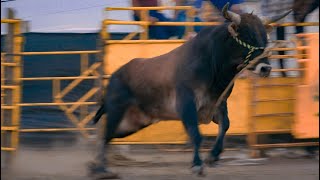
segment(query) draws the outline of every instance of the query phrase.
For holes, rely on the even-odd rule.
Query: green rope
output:
[[[255,50],[261,50],[259,49],[263,50],[266,48],[264,47],[256,47],[242,41],[238,38],[236,36],[232,36],[236,41],[237,43],[246,48],[250,50],[249,51],[246,57],[245,58],[244,64],[247,65],[249,63],[250,59],[250,58],[252,54]]]

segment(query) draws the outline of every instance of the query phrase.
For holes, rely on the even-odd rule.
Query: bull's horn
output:
[[[291,9],[286,12],[282,14],[270,17],[268,17],[264,18],[263,23],[266,25],[276,22],[288,15],[290,12],[291,14],[292,9]]]
[[[228,1],[227,5],[226,3],[222,10],[223,17],[233,22],[237,25],[239,25],[241,21],[241,18],[239,14],[229,11],[228,12],[229,3]]]

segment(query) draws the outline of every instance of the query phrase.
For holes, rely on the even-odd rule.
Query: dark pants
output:
[[[285,27],[280,26],[276,28],[276,30],[277,40],[285,40]],[[280,67],[281,69],[285,69],[284,64],[284,59],[279,59]],[[283,51],[279,51],[279,55],[285,55],[285,52]],[[286,77],[286,72],[281,72],[282,76],[282,77]]]

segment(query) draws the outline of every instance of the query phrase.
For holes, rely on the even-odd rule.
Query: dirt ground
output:
[[[317,155],[315,158],[305,158],[303,152],[297,150],[275,149],[267,152],[269,158],[254,159],[249,159],[247,149],[227,150],[223,153],[221,163],[216,167],[212,168],[206,167],[205,169],[206,177],[198,177],[192,174],[190,169],[192,154],[190,151],[172,151],[159,146],[118,146],[111,147],[110,168],[113,172],[119,173],[122,179],[127,180],[174,180],[178,179],[189,180],[193,179],[204,180],[283,180],[315,180],[319,179],[319,159]],[[10,180],[83,180],[92,179],[87,176],[86,166],[88,162],[93,159],[94,155],[93,145],[89,146],[78,145],[73,147],[41,148],[20,148],[10,171],[2,168],[1,179]],[[201,151],[202,157],[206,156],[207,152]],[[123,155],[125,155],[120,157],[118,152]]]

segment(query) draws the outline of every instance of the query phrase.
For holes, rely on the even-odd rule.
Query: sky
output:
[[[1,3],[1,19],[6,18],[6,8],[10,7],[15,9],[17,18],[30,22],[31,31],[34,32],[97,32],[101,27],[101,21],[105,18],[111,18],[125,20],[130,20],[131,18],[129,11],[113,11],[111,14],[104,11],[104,7],[126,7],[131,6],[131,0],[16,0],[12,1]],[[110,31],[126,32],[134,30],[132,26],[120,26],[116,27],[111,27]]]
[[[6,8],[11,7],[16,11],[16,17],[25,21],[29,21],[30,25],[30,31],[33,32],[98,32],[101,27],[102,20],[108,18],[122,20],[132,20],[132,11],[114,11],[108,12],[104,11],[104,7],[131,7],[131,0],[11,0],[7,2],[1,2],[1,19],[6,18]],[[139,30],[137,26],[119,25],[113,25],[108,28],[108,32],[130,32]],[[249,13],[254,9],[254,13],[259,13],[259,5],[245,5]],[[312,15],[311,21],[319,21],[319,8]],[[173,0],[158,0],[164,5],[172,5]],[[1,34],[5,33],[6,29],[5,25],[1,24]],[[164,14],[171,15],[168,11]]]

